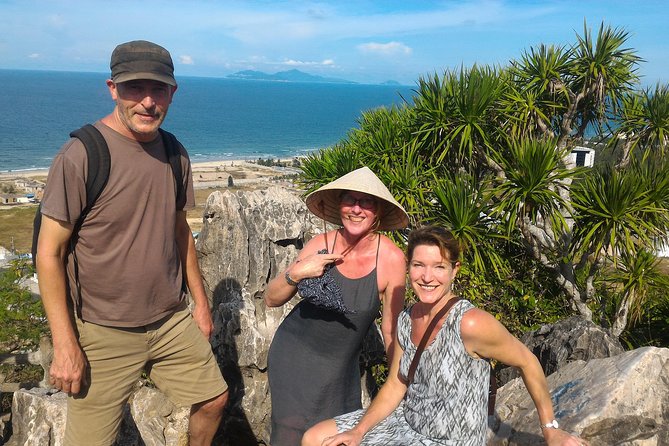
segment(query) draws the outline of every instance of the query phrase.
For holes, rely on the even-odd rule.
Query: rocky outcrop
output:
[[[53,394],[47,389],[36,388],[29,390],[20,390],[14,393],[12,404],[12,422],[13,434],[8,445],[26,445],[30,444],[56,446],[62,446],[66,417],[66,403],[67,395],[61,392]]]
[[[592,446],[644,446],[669,445],[669,349],[663,348],[648,347],[630,351],[610,358],[590,360],[586,362],[578,360],[565,365],[548,378],[556,416],[565,430],[576,433],[589,441]],[[519,377],[499,389],[497,398],[496,411],[489,434],[489,445],[532,445],[543,444],[536,409]]]
[[[610,357],[625,352],[619,340],[608,331],[590,321],[577,316],[573,316],[559,321],[553,324],[542,325],[538,330],[525,333],[520,339],[538,358],[546,376],[550,375],[568,363],[579,360],[586,362],[593,359]],[[498,374],[500,386],[511,380],[520,376],[518,370],[513,368],[504,368]]]
[[[303,245],[316,233],[322,231],[322,222],[312,215],[298,196],[282,188],[272,187],[265,190],[241,193],[215,192],[209,196],[205,209],[203,228],[198,238],[197,249],[200,266],[207,291],[212,300],[215,332],[212,342],[215,353],[230,387],[230,411],[220,432],[220,444],[241,445],[255,445],[259,442],[269,443],[270,398],[267,377],[267,354],[274,332],[283,318],[294,306],[290,303],[278,308],[267,308],[263,300],[263,293],[269,280],[292,262]]]
[[[134,392],[126,408],[117,441],[114,446],[163,446],[186,446],[188,442],[188,421],[190,408],[179,408],[170,402],[165,395],[153,388],[143,386],[139,386]],[[67,400],[66,394],[61,392],[54,393],[45,389],[35,388],[16,392],[13,399],[12,416],[13,435],[5,445],[10,446],[36,445],[45,446],[65,446],[64,434],[67,412],[66,408]]]

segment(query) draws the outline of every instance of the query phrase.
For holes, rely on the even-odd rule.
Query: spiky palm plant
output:
[[[463,166],[468,170],[473,171],[487,165],[487,152],[495,138],[499,127],[496,123],[497,104],[504,91],[505,85],[498,70],[493,68],[475,66],[468,69],[462,68],[458,71],[446,72],[442,78],[435,74],[432,78],[419,80],[419,88],[414,99],[414,107],[417,123],[415,133],[423,149],[430,154],[435,163],[443,163],[447,158],[454,171]]]
[[[358,152],[349,144],[345,142],[341,142],[332,147],[309,154],[301,163],[301,174],[298,181],[304,191],[305,195],[317,189],[321,186],[340,177],[349,172],[361,167],[360,157]]]
[[[574,177],[578,171],[565,168],[562,162],[564,154],[556,148],[556,139],[547,139],[532,139],[510,140],[507,147],[492,152],[496,162],[504,169],[505,177],[495,188],[496,212],[507,224],[507,232],[512,232],[519,224],[523,230],[529,230],[528,225],[541,224],[547,237],[555,239],[567,226],[563,210],[570,207],[559,193],[565,179]]]
[[[628,93],[638,80],[636,73],[640,59],[634,50],[626,47],[628,32],[602,24],[595,37],[584,22],[584,32],[572,47],[541,45],[526,52],[506,68],[475,66],[420,78],[412,101],[399,108],[366,111],[346,139],[332,148],[309,158],[304,165],[304,185],[311,190],[364,164],[372,167],[410,214],[412,226],[430,221],[449,227],[469,248],[468,267],[486,272],[514,268],[512,260],[494,256],[523,248],[535,265],[534,271],[549,272],[573,310],[591,321],[599,302],[600,320],[616,320],[616,314],[623,297],[597,294],[597,279],[604,278],[628,260],[626,256],[642,249],[648,250],[669,237],[669,169],[662,160],[667,148],[668,86],[636,96]],[[620,172],[575,169],[569,154],[590,129],[615,140],[625,133],[632,136],[641,156],[630,157],[634,164]],[[509,275],[516,283],[534,283],[515,268]],[[620,131],[612,136],[606,133],[608,122],[616,117]],[[512,285],[502,280],[494,285],[505,290]]]
[[[655,239],[664,235],[661,228],[654,224],[652,220],[664,219],[667,210],[660,208],[652,197],[646,180],[635,169],[621,172],[607,168],[593,173],[572,187],[573,204],[576,210],[573,246],[578,255],[592,255],[596,259],[608,254],[612,258],[615,267],[620,254],[633,253],[643,246],[653,246]]]
[[[663,156],[669,151],[669,86],[657,84],[653,90],[647,88],[640,92],[631,92],[623,95],[620,99],[620,112],[614,116],[614,121],[617,127],[617,134],[622,141],[623,151],[619,167],[625,167],[629,162],[635,148],[640,146],[646,149],[641,156],[653,153]]]
[[[612,271],[605,279],[605,283],[616,288],[620,297],[615,316],[611,329],[615,336],[620,336],[627,325],[639,321],[644,313],[644,307],[651,304],[650,300],[659,293],[664,294],[669,287],[669,276],[663,273],[660,266],[660,261],[655,254],[644,249],[640,249],[633,253],[626,252],[621,257],[620,266]]]
[[[442,178],[435,178],[433,187],[434,203],[427,216],[427,222],[440,225],[449,229],[462,246],[464,254],[473,271],[482,273],[491,271],[501,278],[508,272],[506,266],[495,245],[506,238],[498,227],[500,223],[492,217],[493,211],[490,206],[489,188],[484,187],[471,175],[461,174],[450,177]]]

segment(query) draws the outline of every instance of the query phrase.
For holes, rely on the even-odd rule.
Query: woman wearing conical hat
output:
[[[390,239],[378,232],[405,228],[409,221],[406,213],[385,186],[368,167],[363,167],[343,176],[308,195],[305,204],[314,215],[341,227],[316,236],[307,243],[296,260],[269,283],[265,295],[265,303],[271,307],[282,306],[299,291],[302,299],[282,322],[273,339],[268,358],[268,369],[272,403],[272,428],[270,445],[275,446],[294,446],[299,444],[306,429],[322,420],[361,408],[359,357],[364,337],[382,308],[381,329],[388,358],[392,358],[397,318],[404,305],[406,262],[403,252]]]

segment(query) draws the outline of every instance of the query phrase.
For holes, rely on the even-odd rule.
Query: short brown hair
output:
[[[407,257],[410,262],[416,247],[422,245],[435,246],[439,247],[442,257],[453,263],[458,262],[461,251],[460,245],[451,232],[442,227],[433,225],[429,225],[414,229],[410,233],[408,237]]]

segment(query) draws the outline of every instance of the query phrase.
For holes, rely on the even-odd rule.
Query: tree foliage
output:
[[[46,319],[41,302],[38,298],[33,297],[29,291],[21,287],[18,282],[25,274],[27,268],[24,261],[15,261],[10,268],[0,272],[0,349],[5,353],[32,349],[38,346],[40,337],[47,332]]]
[[[307,192],[363,165],[371,167],[410,214],[412,227],[432,221],[450,228],[466,249],[462,292],[475,297],[479,291],[487,309],[515,311],[515,320],[532,325],[521,313],[532,314],[532,321],[545,321],[572,312],[611,328],[619,336],[630,321],[642,320],[645,308],[661,308],[650,304],[665,276],[656,266],[655,249],[659,243],[666,243],[669,230],[669,164],[665,159],[669,129],[669,87],[660,85],[654,89],[637,91],[639,58],[635,50],[627,47],[628,31],[601,24],[596,34],[585,25],[572,46],[537,45],[502,67],[472,66],[419,78],[413,95],[400,107],[373,109],[362,114],[358,128],[352,129],[344,140],[305,159],[301,181]],[[571,150],[587,141],[608,141],[608,147],[622,148],[616,167],[577,168]]]

